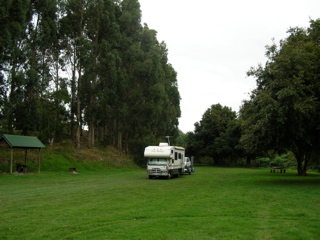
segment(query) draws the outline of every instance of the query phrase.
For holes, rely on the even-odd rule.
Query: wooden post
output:
[[[38,172],[40,175],[40,159],[41,157],[40,153],[41,149],[39,148],[38,162]]]
[[[27,166],[27,147],[25,150],[25,164],[23,165]],[[26,167],[26,171],[27,173],[27,169]],[[23,172],[24,172],[24,171],[23,170]]]
[[[25,150],[25,165],[27,165],[27,147]]]
[[[11,154],[10,167],[10,174],[12,174],[13,160],[13,148],[11,148]]]

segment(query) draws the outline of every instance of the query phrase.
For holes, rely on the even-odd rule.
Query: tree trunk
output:
[[[15,63],[11,64],[13,65],[11,71],[11,87],[9,97],[9,111],[7,120],[8,122],[8,131],[11,135],[13,133],[14,115],[14,103],[16,102],[15,98],[16,86],[16,68]]]
[[[88,147],[91,148],[94,146],[95,132],[94,121],[92,118],[88,124]]]
[[[297,157],[297,167],[298,175],[301,176],[302,176],[303,172],[302,167],[302,159],[298,159]]]
[[[122,150],[122,132],[120,131],[118,131],[117,145],[117,149],[120,150]]]
[[[307,174],[307,170],[311,156],[311,152],[306,152],[304,156],[304,160],[303,173],[304,175],[302,176],[306,176]]]
[[[307,174],[307,169],[310,157],[310,154],[308,153],[304,153],[306,154],[295,154],[297,162],[297,167],[298,175],[301,176],[306,176]]]
[[[246,161],[246,167],[251,167],[251,157],[249,156],[247,156]]]
[[[75,114],[76,90],[76,72],[75,59],[73,62],[72,76],[71,85],[71,105],[70,109],[71,113],[70,119],[71,117],[70,129],[70,133],[72,141],[74,140],[74,136],[75,122],[74,120]]]
[[[95,113],[93,113],[91,112],[88,123],[88,147],[91,148],[94,146],[95,134]],[[86,107],[89,109],[93,109],[96,104],[96,97],[94,93],[90,96],[89,106]],[[92,92],[95,92],[96,87],[98,81],[96,76],[93,81],[91,83]],[[93,64],[95,67],[96,63],[96,58],[94,58]]]
[[[76,138],[77,150],[80,150],[81,148],[81,101],[80,97],[81,85],[81,68],[80,66],[78,73],[79,73],[78,80],[77,98],[77,131]]]
[[[127,131],[125,138],[125,153],[127,153],[128,155],[129,151],[129,144],[128,146],[129,139],[129,135]]]

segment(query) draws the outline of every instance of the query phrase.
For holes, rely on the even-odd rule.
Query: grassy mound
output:
[[[50,146],[40,151],[41,161],[41,171],[67,171],[71,168],[76,168],[76,171],[98,171],[116,168],[135,168],[137,167],[130,155],[121,152],[111,146],[103,147],[95,147],[91,149],[85,148],[78,151],[71,142],[66,142],[62,143],[56,144],[51,147]],[[0,171],[3,173],[9,172],[10,170],[11,149],[0,149]],[[28,173],[37,172],[38,166],[39,150],[28,150],[27,155]],[[14,157],[13,172],[17,163],[25,165],[25,149],[14,149],[13,153]]]

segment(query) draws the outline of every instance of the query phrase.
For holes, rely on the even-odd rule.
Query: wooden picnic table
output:
[[[278,172],[282,173],[286,173],[286,169],[284,167],[276,166],[274,167],[272,167],[271,172],[272,173]]]

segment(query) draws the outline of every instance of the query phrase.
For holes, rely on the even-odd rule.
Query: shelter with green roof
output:
[[[3,134],[0,138],[0,148],[6,148],[11,149],[10,169],[10,173],[12,174],[13,164],[13,149],[25,149],[25,165],[27,165],[27,153],[28,149],[37,149],[39,150],[38,159],[38,171],[40,174],[40,151],[41,149],[46,147],[37,137],[31,136],[12,135],[10,134]]]

